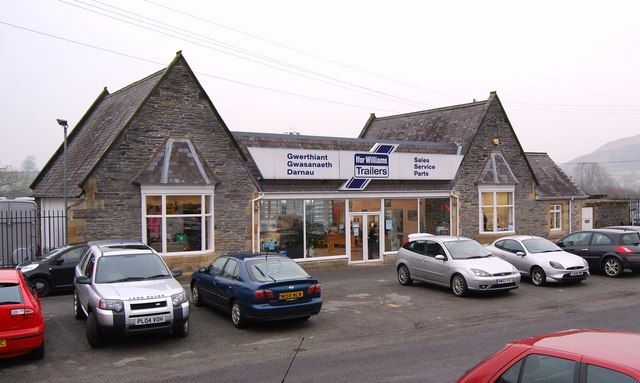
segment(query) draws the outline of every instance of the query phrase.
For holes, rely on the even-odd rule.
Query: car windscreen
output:
[[[164,263],[156,253],[144,253],[142,254],[128,254],[103,256],[99,258],[96,268],[96,272],[95,283],[113,283],[151,279],[159,279],[168,278],[172,276]]]
[[[444,244],[453,259],[465,259],[482,258],[487,257],[493,255],[486,248],[477,242],[473,240],[462,240],[458,241],[450,241],[444,242]]]
[[[543,238],[534,238],[532,239],[526,239],[522,241],[523,244],[529,253],[535,254],[536,253],[544,253],[549,252],[562,251],[562,249],[555,244]]]
[[[22,303],[22,296],[19,285],[15,283],[0,282],[0,305],[7,304],[18,304]]]
[[[65,246],[53,250],[50,252],[44,255],[41,259],[43,260],[47,260],[52,258],[63,251],[64,251],[70,248],[72,246]]]
[[[247,268],[250,278],[255,282],[274,282],[297,279],[304,279],[310,276],[296,263],[288,258],[278,257],[266,258],[266,259],[252,260],[247,263]]]

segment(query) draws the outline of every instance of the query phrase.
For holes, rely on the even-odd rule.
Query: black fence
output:
[[[636,226],[640,226],[640,197],[634,196],[610,196],[611,199],[618,200],[625,200],[629,202],[629,220],[630,224]]]
[[[65,245],[64,233],[65,219],[64,210],[42,212],[33,210],[31,211],[0,211],[0,268],[14,267],[18,264],[40,256],[55,248]]]

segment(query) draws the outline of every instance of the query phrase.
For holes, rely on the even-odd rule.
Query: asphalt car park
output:
[[[603,327],[640,332],[640,275],[627,273],[624,278],[613,279],[597,274],[578,284],[551,284],[541,287],[533,286],[525,277],[517,291],[475,294],[463,299],[454,296],[448,288],[418,283],[404,287],[398,283],[393,265],[310,270],[310,274],[322,284],[323,307],[320,313],[307,321],[294,320],[253,325],[241,330],[234,327],[227,315],[209,307],[194,307],[191,313],[191,329],[188,338],[176,339],[167,334],[150,334],[119,339],[99,349],[92,349],[85,339],[85,322],[74,319],[71,294],[56,294],[41,299],[47,322],[46,339],[47,353],[42,361],[23,358],[0,362],[0,381],[123,382],[127,381],[156,382],[184,381],[195,382],[281,382],[291,364],[285,382],[340,382],[368,380],[374,382],[452,382],[466,370],[514,339],[546,332],[579,327]]]

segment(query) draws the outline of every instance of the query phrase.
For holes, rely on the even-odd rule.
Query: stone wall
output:
[[[214,198],[214,238],[215,252],[194,256],[169,256],[164,258],[171,267],[179,267],[191,272],[198,264],[203,265],[215,257],[228,252],[251,249],[251,200],[257,193],[251,177],[246,171],[244,161],[223,126],[223,122],[211,108],[205,94],[191,75],[185,61],[181,57],[169,70],[134,118],[125,132],[119,136],[84,187],[85,201],[71,209],[71,215],[78,224],[70,224],[74,229],[73,239],[80,242],[104,238],[124,237],[141,240],[141,191],[139,185],[132,183],[132,179],[161,145],[166,137],[190,139],[198,149],[207,163],[213,170],[219,182],[215,187]]]
[[[488,235],[480,235],[479,220],[479,200],[478,185],[475,183],[492,151],[496,148],[492,142],[493,138],[498,138],[500,142],[498,147],[519,182],[515,187],[514,199],[515,205],[515,229],[517,234],[525,234],[543,236],[548,236],[548,226],[546,202],[535,201],[535,184],[533,175],[527,164],[526,157],[522,151],[505,113],[496,96],[492,94],[490,104],[486,115],[478,130],[460,167],[454,188],[460,195],[460,235],[476,239],[481,243],[487,243],[506,234],[499,233]]]
[[[584,200],[584,207],[593,207],[593,221],[594,219],[593,228],[601,228],[609,226],[626,225],[630,225],[630,213],[629,215],[630,208],[629,201],[607,200]]]

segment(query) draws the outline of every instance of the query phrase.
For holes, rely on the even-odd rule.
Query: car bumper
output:
[[[42,325],[34,328],[24,330],[7,332],[0,332],[0,339],[5,340],[5,346],[0,348],[0,359],[9,358],[25,354],[37,348],[42,345],[44,341],[45,327],[44,322]]]
[[[316,315],[320,312],[322,305],[322,298],[313,298],[312,300],[300,303],[283,305],[271,305],[267,303],[263,304],[252,304],[246,307],[245,308],[244,316],[248,319],[255,321],[265,321],[286,319],[299,318],[309,316]]]
[[[502,276],[482,277],[473,276],[467,280],[467,286],[469,290],[478,291],[490,291],[509,290],[518,288],[521,278],[520,273]]]
[[[96,309],[97,320],[100,328],[103,332],[114,335],[126,335],[138,333],[168,330],[180,324],[189,319],[189,302],[187,301],[176,307],[171,306],[155,311],[148,311],[133,314],[127,309],[119,314],[109,310]],[[141,318],[162,318],[162,321],[154,323],[148,323],[140,324],[137,320]]]
[[[567,282],[578,281],[583,280],[590,276],[589,269],[569,270],[549,269],[545,269],[546,278],[546,282]]]
[[[628,256],[622,259],[623,267],[626,269],[630,269],[635,272],[636,272],[640,271],[640,257],[636,256]]]

